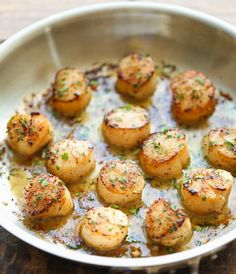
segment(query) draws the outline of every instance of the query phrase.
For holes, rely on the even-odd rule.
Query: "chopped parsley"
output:
[[[200,97],[200,95],[199,95],[197,90],[193,90],[192,93],[191,97],[194,99],[199,99]]]
[[[204,227],[198,225],[197,224],[194,228],[195,231],[199,232],[203,231]]]
[[[21,124],[23,128],[28,128],[29,126],[29,125],[28,121],[24,118],[23,117],[20,121]]]
[[[172,247],[167,247],[166,250],[168,254],[174,253],[174,251]]]
[[[42,198],[42,196],[39,192],[36,196],[36,201],[40,201]]]
[[[140,152],[140,148],[136,148],[133,152],[134,155],[138,154]]]
[[[180,133],[179,134],[178,132],[177,137],[179,140],[182,136],[182,134]]]
[[[89,86],[90,86],[92,90],[96,90],[98,86],[98,81],[95,79],[94,79],[89,82]]]
[[[68,91],[68,87],[64,87],[57,89],[57,92],[56,90],[58,97],[63,97],[66,92]]]
[[[114,209],[119,209],[119,206],[115,204],[110,205],[110,207]]]
[[[75,250],[81,249],[82,247],[80,243],[75,245],[72,245],[68,243],[69,244],[64,244],[69,248]]]
[[[118,181],[122,183],[126,183],[127,181],[127,179],[123,177],[119,177],[121,178],[118,178]]]
[[[196,180],[201,179],[205,178],[204,177],[203,175],[196,175],[195,178]]]
[[[135,83],[131,86],[133,86],[133,88],[138,88],[139,87],[139,83]]]
[[[121,186],[120,189],[122,190],[126,190],[126,186]]]
[[[179,100],[183,100],[184,98],[184,94],[182,93],[176,93],[176,98]]]
[[[198,77],[195,78],[195,81],[202,85],[206,84],[205,83],[205,80],[202,78],[198,76]]]
[[[65,161],[69,159],[69,156],[67,152],[66,152],[61,155],[61,159]]]
[[[176,225],[174,224],[169,228],[169,232],[172,233],[176,231],[177,229]]]
[[[128,104],[124,106],[123,105],[122,109],[128,110],[128,111],[132,109],[132,105]]]
[[[131,208],[130,207],[129,212],[134,215],[138,213],[139,209],[140,208]]]
[[[157,143],[153,142],[153,145],[155,149],[160,150],[161,148],[161,147],[160,143]]]
[[[179,183],[175,180],[173,182],[173,187],[178,190],[180,190],[181,187]]]
[[[43,164],[42,160],[37,160],[33,162],[33,165],[36,166],[43,166]]]
[[[235,144],[229,141],[225,141],[225,145],[226,144],[228,149],[231,151],[233,150],[235,145],[233,145]]]
[[[47,180],[45,179],[41,179],[41,183],[43,187],[44,185],[44,187],[48,185],[49,184]]]

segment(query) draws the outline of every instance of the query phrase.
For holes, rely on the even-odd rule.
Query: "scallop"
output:
[[[215,88],[211,80],[206,77],[203,73],[192,70],[189,70],[174,77],[171,81],[171,88],[173,95],[172,107],[172,111],[174,116],[179,122],[184,123],[189,123],[189,124],[198,122],[210,116],[214,112],[216,103],[215,94]]]
[[[226,170],[230,172],[234,175],[236,175],[236,129],[222,128],[219,128],[215,129],[211,129],[207,136],[204,137],[203,142],[203,150],[205,155],[208,160],[214,167],[219,168]]]
[[[149,136],[143,143],[142,147],[139,154],[139,158],[141,166],[146,173],[154,177],[165,179],[172,179],[181,177],[182,173],[182,169],[186,167],[189,163],[190,159],[185,134],[180,129],[175,128],[171,129],[165,129],[161,132],[154,133]]]
[[[183,203],[189,210],[197,214],[202,215],[213,213],[221,214],[224,208],[227,204],[228,200],[232,187],[233,183],[233,179],[232,175],[228,172],[223,170],[217,169],[194,169],[190,171],[186,171],[183,177],[180,190]]]
[[[98,179],[97,187],[97,191],[100,197],[107,203],[112,204],[123,205],[134,201],[140,198],[142,194],[142,191],[145,185],[145,183],[142,172],[135,162],[128,160],[124,161],[120,160],[112,160],[105,164],[100,171]]]
[[[50,174],[40,174],[40,175],[33,177],[29,182],[25,189],[24,195],[25,201],[25,206],[26,214],[31,218],[44,218],[51,217],[64,216],[68,214],[73,208],[73,204],[71,196],[68,190],[64,185],[62,181],[57,177]]]
[[[88,84],[88,81],[83,73],[79,69],[67,67],[62,69],[57,72],[53,86],[53,90],[52,103],[53,108],[60,113],[65,116],[75,116],[80,113],[86,108],[90,101],[91,97],[91,90]]]
[[[150,56],[144,56],[136,54],[130,54],[122,59],[119,64],[118,69],[118,76],[116,86],[117,89],[120,94],[131,97],[138,100],[143,100],[152,95],[156,89],[157,79],[156,67],[154,62]]]
[[[161,245],[169,247],[175,246],[179,246],[189,240],[192,234],[192,229],[191,225],[190,220],[186,214],[180,209],[173,207],[170,203],[163,199],[158,199],[148,208],[146,216],[146,230],[148,235],[152,242]]]
[[[53,130],[51,125],[48,119],[43,115],[39,113],[34,112],[30,114],[17,114],[12,117],[9,121],[7,125],[7,131],[8,135],[7,137],[7,141],[10,147],[18,153],[24,156],[31,156],[37,152],[41,149],[52,140],[53,136]]]
[[[54,144],[50,147],[48,152],[46,164],[48,171],[53,174],[57,176],[61,179],[66,183],[77,183],[81,178],[86,176],[94,169],[96,164],[95,162],[93,145],[88,141],[69,139],[65,139]]]
[[[112,145],[126,149],[131,149],[136,147],[149,135],[150,131],[150,120],[149,113],[143,107],[131,105],[124,105],[126,106],[119,107],[114,109],[105,115],[102,125],[102,129],[103,135],[107,142]]]
[[[93,208],[88,211],[84,218],[80,227],[80,235],[84,242],[90,247],[96,250],[106,252],[104,251],[109,251],[118,248],[126,236],[128,232],[128,219],[126,215],[122,211],[115,209],[107,207],[108,208],[102,207]]]

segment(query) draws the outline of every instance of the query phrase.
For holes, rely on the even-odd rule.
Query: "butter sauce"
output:
[[[69,120],[61,117],[51,109],[50,104],[51,88],[43,93],[37,93],[24,100],[24,110],[28,112],[37,111],[46,115],[50,120],[54,128],[54,141],[72,137],[79,139],[87,139],[94,143],[95,149],[96,169],[88,178],[73,185],[67,185],[74,201],[74,211],[65,217],[31,221],[25,217],[23,222],[30,229],[34,230],[42,237],[53,241],[62,243],[72,249],[82,249],[79,251],[94,254],[102,254],[85,247],[77,235],[80,220],[88,209],[106,204],[100,201],[96,193],[96,177],[100,169],[105,162],[112,159],[132,159],[138,162],[138,148],[129,152],[109,147],[102,138],[100,127],[104,114],[114,108],[129,103],[137,104],[122,97],[115,91],[116,71],[116,65],[105,64],[86,73],[89,79],[93,82],[95,91],[93,93],[92,99],[86,111],[74,119]],[[144,226],[146,208],[157,198],[162,197],[170,201],[174,206],[183,207],[178,192],[178,181],[162,182],[147,177],[145,186],[141,200],[126,207],[120,207],[129,217],[130,226],[128,235],[121,247],[114,251],[102,255],[108,256],[127,257],[152,256],[175,252],[201,245],[221,235],[236,226],[235,218],[236,210],[236,186],[234,185],[229,202],[230,214],[219,216],[210,216],[211,222],[219,223],[220,218],[221,225],[214,226],[202,226],[198,225],[200,217],[190,215],[195,230],[192,239],[179,249],[167,248],[152,245],[147,239]],[[171,114],[171,93],[169,89],[169,79],[165,70],[172,68],[161,64],[159,68],[160,77],[156,92],[152,98],[139,104],[148,109],[151,115],[152,132],[159,131],[165,128],[176,127],[182,128],[186,132],[191,158],[191,162],[188,168],[203,167],[210,167],[202,155],[201,146],[202,137],[213,127],[227,127],[236,128],[236,107],[235,102],[219,95],[218,105],[214,114],[206,121],[193,128],[178,126]],[[28,179],[32,174],[47,172],[44,163],[46,148],[30,160],[20,158],[7,151],[7,164],[9,168],[9,183],[13,194],[17,197],[19,205],[23,206],[23,191]]]

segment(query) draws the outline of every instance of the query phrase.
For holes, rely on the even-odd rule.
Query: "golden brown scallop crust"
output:
[[[59,202],[62,208],[67,201],[65,199],[65,191],[69,191],[65,187],[62,181],[57,177],[50,174],[41,174],[32,178],[27,186],[26,185],[24,196],[26,203],[26,212],[29,217],[39,217],[49,211],[49,209],[55,204]],[[58,212],[57,216],[60,216],[60,213]],[[60,212],[60,207],[59,210]]]
[[[148,135],[150,132],[150,117],[148,111],[142,107],[131,105],[127,105],[125,106],[119,107],[107,113],[104,117],[102,125],[102,131],[103,135],[108,143],[115,146],[130,149],[135,147],[141,143]]]
[[[152,241],[164,245],[169,246],[173,246],[178,245],[182,243],[191,236],[191,226],[190,221],[186,214],[180,209],[174,208],[170,203],[165,200],[161,198],[157,200],[148,208],[146,216],[146,226],[147,232],[149,236]]]
[[[230,172],[234,175],[236,175],[236,129],[224,128],[217,128],[210,130],[210,131],[207,136],[206,135],[203,139],[203,150],[205,155],[208,160],[213,166],[217,168],[221,168]]]
[[[141,129],[148,125],[150,122],[150,117],[148,111],[144,108],[140,106],[128,105],[124,105],[126,106],[119,107],[114,109],[107,113],[104,117],[104,124],[112,128],[121,128],[128,130],[137,129]],[[128,117],[130,114],[130,119],[126,119],[127,115]],[[118,117],[116,119],[116,113]]]
[[[186,171],[183,177],[181,187],[181,197],[184,204],[188,209],[196,213],[201,215],[208,214],[214,212],[220,214],[227,203],[229,195],[231,191],[233,183],[233,178],[229,172],[223,170],[217,169],[195,169],[188,171]]]
[[[9,121],[7,125],[7,131],[8,135],[7,140],[10,147],[20,154],[26,156],[31,156],[39,150],[49,142],[53,137],[53,132],[52,127],[48,119],[43,115],[37,112],[33,112],[29,114],[17,114],[12,117]]]
[[[134,161],[126,160],[113,160],[108,162],[103,166],[101,170],[98,178],[97,191],[99,195],[102,199],[108,203],[113,204],[119,204],[123,205],[134,201],[140,198],[143,189],[145,185],[145,182],[143,177],[143,173]]]
[[[143,143],[139,155],[140,163],[143,169],[146,173],[151,175],[155,177],[161,177],[162,179],[166,179],[177,178],[181,176],[182,172],[182,168],[184,168],[189,164],[190,158],[188,151],[185,133],[180,130],[181,129],[174,128],[170,129],[165,129],[161,132],[154,133],[149,136]]]
[[[100,172],[100,177],[101,181],[106,188],[117,193],[126,193],[127,189],[131,190],[132,191],[136,190],[137,183],[139,180],[143,175],[143,173],[133,161],[118,160],[114,160],[106,163],[102,168]]]
[[[139,100],[142,100],[152,95],[155,90],[156,86],[157,78],[156,67],[153,61],[150,56],[144,56],[137,54],[131,54],[121,59],[118,68],[118,77],[116,87],[119,93],[123,94],[123,95],[132,97]]]
[[[49,172],[57,176],[61,179],[66,183],[78,183],[82,177],[86,176],[95,168],[96,164],[94,157],[94,149],[93,144],[88,141],[79,140],[71,139],[64,139],[52,145],[49,149],[47,154],[47,158],[46,165]]]
[[[211,80],[206,77],[203,73],[191,70],[179,74],[171,80],[171,89],[173,94],[172,109],[174,117],[180,122],[185,123],[194,123],[206,118],[210,116],[214,112],[216,103],[215,94],[215,88]]]
[[[100,207],[96,208],[91,208],[85,215],[83,219],[82,223],[80,227],[80,235],[84,242],[89,246],[96,250],[102,251],[106,251],[113,250],[119,247],[121,243],[124,239],[128,232],[128,219],[126,215],[122,211],[108,207]]]
[[[91,96],[91,91],[89,86],[88,81],[83,73],[79,69],[71,67],[67,67],[58,71],[55,77],[55,81],[53,85],[52,105],[54,109],[61,113],[65,116],[73,116],[79,113],[85,109],[89,103]]]

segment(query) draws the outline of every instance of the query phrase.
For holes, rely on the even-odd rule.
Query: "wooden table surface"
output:
[[[51,255],[32,247],[11,235],[0,227],[0,274],[31,273],[41,273],[45,274],[50,273],[79,273],[83,274],[98,273],[109,273],[109,269],[100,269],[86,266],[65,260]],[[58,12],[75,7],[89,5],[89,4],[107,2],[116,2],[109,0],[41,0],[0,0],[0,41],[3,41],[22,28],[38,20]],[[188,0],[164,0],[161,2],[176,4],[206,12],[212,15],[216,16],[229,22],[236,26],[236,0],[198,0],[194,1]],[[208,258],[202,260],[200,267],[200,274],[206,273],[219,274],[236,274],[236,241],[223,251],[220,252],[215,260]],[[185,268],[175,272],[181,274],[189,273],[189,269]],[[140,271],[136,273],[146,273]]]

